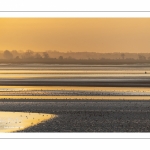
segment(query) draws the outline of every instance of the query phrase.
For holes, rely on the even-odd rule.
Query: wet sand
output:
[[[146,101],[126,100],[122,101],[108,100],[98,100],[94,101],[94,100],[89,101],[83,100],[71,100],[73,101],[65,100],[29,100],[0,100],[0,110],[3,111],[26,112],[41,113],[54,114],[58,116],[58,117],[28,128],[18,132],[150,132],[150,101]]]
[[[136,98],[133,94],[140,98],[146,98],[146,92],[149,98],[149,79],[138,79],[128,80],[126,79],[122,80],[118,79],[111,82],[105,79],[105,81],[99,78],[99,82],[97,81],[94,82],[89,80],[85,82],[85,80],[78,82],[64,81],[66,82],[48,81],[41,81],[37,80],[33,81],[0,81],[0,85],[5,85],[7,86],[1,87],[1,93],[5,98],[5,99],[0,99],[0,110],[6,112],[21,112],[42,113],[58,115],[56,116],[58,117],[27,128],[17,132],[150,132],[150,100],[138,100]],[[73,87],[69,86],[68,85],[77,85],[76,88],[80,85],[91,88],[89,92],[85,90],[86,92],[85,94],[82,90],[80,93],[77,89],[69,92],[71,98],[73,94],[78,95],[85,95],[89,98],[92,94],[91,91],[95,89],[95,86],[100,87],[99,85],[102,85],[108,87],[114,86],[114,89],[109,89],[103,88],[97,93],[92,95],[104,95],[110,97],[110,95],[118,95],[117,97],[121,95],[125,98],[132,96],[130,100],[122,100],[118,99],[108,100],[107,99],[103,100],[98,96],[99,99],[95,100],[90,99],[86,100],[82,99],[59,99],[59,93],[62,97],[62,92],[63,92],[64,96],[69,91],[63,91],[65,85],[65,86],[69,87],[71,91]],[[57,100],[53,99],[40,99],[28,99],[29,93],[34,93],[29,91],[36,88],[30,86],[31,90],[27,88],[34,83],[38,85],[42,85],[48,90],[52,92],[52,89],[55,89]],[[26,95],[23,95],[24,99],[11,99],[13,91],[16,95],[16,91],[17,89],[21,96],[26,90]],[[47,85],[54,84],[63,85],[59,87],[62,91],[58,90],[57,91],[57,87],[50,89]],[[127,87],[125,91],[115,86]],[[137,87],[137,89],[133,88],[129,89],[131,85]],[[37,96],[33,96],[34,98],[38,97],[40,98],[41,93]],[[25,87],[14,86],[18,84]],[[38,92],[43,87],[37,86],[39,87]],[[7,85],[8,84],[12,85],[9,88]],[[113,90],[117,92],[112,93]],[[42,93],[45,90],[43,88]],[[9,99],[6,99],[9,95]],[[16,98],[20,98],[17,95]],[[139,88],[140,86],[144,88]],[[25,88],[23,91],[21,89]],[[119,89],[121,90],[119,94]],[[24,92],[20,93],[20,91]],[[37,91],[34,92],[37,93]]]
[[[103,80],[105,79],[97,80],[91,80],[90,82],[90,79],[85,80],[81,81],[75,80],[56,81],[55,82],[53,78],[52,80],[43,80],[27,81],[23,80],[9,81],[2,80],[4,81],[0,81],[0,85],[3,86],[65,86],[92,86],[97,87],[95,86],[106,87],[150,87],[150,79],[123,79],[125,80],[119,79],[114,79],[110,81],[109,79]]]
[[[132,66],[128,65],[119,65],[113,66],[99,65],[101,66],[93,65],[89,66],[79,65],[52,65],[36,64],[12,65],[0,65],[1,75],[0,79],[1,93],[0,95],[6,99],[0,99],[0,110],[6,112],[10,111],[13,112],[24,112],[53,114],[58,116],[57,118],[51,119],[34,126],[26,128],[26,129],[18,132],[150,132],[150,102],[149,98],[150,94],[147,90],[150,86],[150,67],[146,65],[143,66],[139,65]],[[61,91],[56,90],[57,92],[48,93],[48,91],[30,91],[29,86],[35,86],[42,89],[41,85],[46,90],[53,91],[48,87],[57,86],[63,90]],[[81,91],[77,89],[72,91],[63,91],[64,86],[71,88],[73,86],[77,87],[94,88],[89,91]],[[130,87],[140,88],[140,90],[127,89],[127,91],[116,91],[121,87],[131,88]],[[109,100],[105,97],[105,101],[100,96],[120,96],[118,99]],[[88,97],[88,100],[80,99],[82,100],[73,99],[73,96],[84,96]],[[59,99],[59,96],[65,95],[72,97],[72,99]],[[102,92],[94,92],[95,87],[103,87]],[[116,90],[105,91],[105,86]],[[97,100],[90,99],[90,96],[94,96],[98,96]],[[52,99],[47,96],[56,96],[58,100]],[[14,97],[18,98],[23,95],[23,99],[11,99]],[[46,96],[46,100],[41,100],[42,96]],[[126,100],[121,100],[121,97],[126,97]],[[28,96],[34,96],[33,100]],[[15,90],[16,89],[18,90],[18,95]],[[127,100],[131,95],[131,99]],[[144,98],[148,100],[140,100]],[[20,85],[22,88],[18,89]]]

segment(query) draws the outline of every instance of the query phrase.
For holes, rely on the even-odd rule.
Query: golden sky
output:
[[[26,50],[30,49],[31,50],[38,51],[55,50],[65,52],[70,51],[74,51],[72,52],[78,51],[107,52],[150,52],[150,18],[0,18],[0,50]]]

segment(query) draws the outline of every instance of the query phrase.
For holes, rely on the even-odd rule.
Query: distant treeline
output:
[[[6,50],[0,53],[0,63],[41,63],[60,64],[136,64],[150,63],[150,53],[105,53],[87,52],[65,52],[51,51],[39,52],[35,52],[31,50],[23,51],[18,51],[14,50],[12,51]]]

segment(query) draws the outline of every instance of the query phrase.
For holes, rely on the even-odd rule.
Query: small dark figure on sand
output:
[[[146,70],[145,73],[146,74],[147,74]]]

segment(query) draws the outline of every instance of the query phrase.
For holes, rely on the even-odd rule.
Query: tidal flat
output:
[[[36,123],[12,132],[150,132],[150,70],[148,65],[142,66],[138,65],[119,65],[115,66],[99,65],[64,65],[30,64],[10,65],[4,64],[6,65],[0,65],[0,112],[0,119],[3,120],[4,114],[7,114],[7,118],[11,118],[11,113],[24,113],[36,115],[37,114],[46,114],[49,116],[58,116],[56,117],[48,118]],[[0,125],[2,128],[4,122],[0,121]],[[40,118],[37,115],[37,120]],[[25,125],[27,120],[24,120]]]

